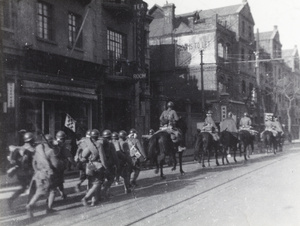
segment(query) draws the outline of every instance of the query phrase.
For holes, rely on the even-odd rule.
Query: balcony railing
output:
[[[104,75],[105,67],[104,65],[96,64],[92,62],[85,61],[63,56],[49,53],[38,50],[30,49],[25,51],[25,56],[22,62],[22,66],[24,70],[36,73],[46,74],[51,75],[51,74],[66,77],[78,78],[87,79],[99,79]]]
[[[128,15],[128,16],[133,15],[133,7],[132,0],[103,0],[102,7],[103,5],[103,8],[111,12],[118,13],[120,13]]]

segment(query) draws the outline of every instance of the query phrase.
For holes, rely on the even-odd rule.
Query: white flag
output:
[[[76,121],[68,114],[66,114],[65,124],[65,128],[66,127],[70,129],[74,132],[76,131]]]

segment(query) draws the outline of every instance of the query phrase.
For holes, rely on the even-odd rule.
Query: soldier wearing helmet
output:
[[[249,117],[248,113],[246,112],[245,112],[243,117],[240,119],[240,124],[239,122],[240,128],[240,129],[249,130],[251,129],[252,122],[250,118]]]
[[[80,192],[80,187],[83,182],[87,179],[86,170],[86,164],[83,160],[82,155],[83,150],[88,146],[88,142],[92,142],[90,140],[92,130],[87,130],[86,132],[86,136],[81,138],[77,143],[77,148],[78,146],[74,160],[77,164],[77,168],[79,171],[79,181],[76,185],[75,188],[76,192]]]
[[[151,136],[156,132],[152,129],[149,130],[149,135],[151,135]]]
[[[126,131],[122,130],[119,133],[119,141],[121,149],[122,156],[117,152],[120,162],[120,171],[121,171],[120,175],[123,177],[124,181],[124,185],[125,193],[129,193],[131,192],[130,185],[130,179],[131,173],[133,169],[133,162],[130,155],[130,151],[129,146],[127,140],[127,135]]]
[[[176,122],[180,119],[179,118],[175,110],[174,109],[174,103],[171,101],[170,100],[167,104],[167,109],[163,111],[160,117],[160,123],[161,127],[166,127],[168,126],[172,128],[175,127]]]
[[[129,148],[130,155],[132,159],[134,175],[131,181],[131,185],[133,186],[137,186],[136,181],[139,175],[140,171],[140,159],[143,155],[144,160],[146,160],[146,154],[138,138],[137,137],[137,132],[135,129],[131,129],[127,140]]]
[[[214,139],[214,140],[218,141],[219,139],[219,137],[217,133],[218,133],[218,129],[212,117],[212,113],[214,113],[210,110],[209,109],[206,115],[207,117],[205,119],[204,123],[204,127],[201,129],[204,131],[211,133]]]
[[[59,130],[56,134],[57,149],[54,150],[58,153],[57,154],[59,159],[60,165],[62,161],[63,163],[63,167],[60,172],[59,180],[60,182],[58,185],[58,186],[61,196],[62,199],[66,199],[66,195],[64,192],[64,184],[63,186],[64,178],[64,172],[67,168],[70,162],[75,168],[76,164],[73,157],[71,153],[71,149],[70,145],[66,143],[66,139],[67,137],[65,133],[66,132]]]
[[[232,112],[229,112],[228,115],[228,117],[221,122],[220,125],[220,130],[221,132],[226,130],[227,131],[231,133],[231,134],[237,138],[238,136],[238,131],[236,126],[236,122],[233,118],[233,116]]]
[[[86,206],[88,199],[92,198],[92,206],[96,205],[99,198],[99,190],[104,182],[105,178],[105,172],[107,168],[107,160],[105,155],[104,146],[101,140],[99,139],[100,133],[96,128],[91,131],[91,137],[87,143],[87,147],[83,150],[82,155],[83,162],[86,162],[86,170],[88,178],[88,182],[89,186],[86,194],[82,200],[83,205]]]
[[[53,145],[53,137],[49,134],[44,136],[46,142],[36,145],[36,150],[33,161],[33,167],[35,172],[29,188],[29,194],[33,195],[26,207],[29,217],[33,216],[32,212],[32,208],[37,201],[44,195],[49,195],[48,198],[46,213],[54,212],[52,208],[55,196],[56,186],[55,180],[60,175],[57,175],[57,161],[55,151],[54,152],[55,145]]]
[[[115,146],[113,143],[112,138],[113,133],[109,130],[104,130],[102,134],[103,141],[102,139],[103,148],[107,162],[106,164],[107,166],[105,173],[106,180],[103,186],[102,193],[105,199],[109,199],[109,190],[114,181],[116,174],[117,171],[119,171],[119,162],[116,151]]]
[[[23,136],[24,145],[19,147],[14,147],[13,151],[12,149],[9,157],[12,168],[14,168],[17,176],[18,181],[21,187],[9,198],[8,203],[9,207],[11,208],[13,201],[26,191],[27,187],[30,183],[33,173],[32,163],[35,150],[34,142],[35,142],[33,133],[29,132],[25,132]]]

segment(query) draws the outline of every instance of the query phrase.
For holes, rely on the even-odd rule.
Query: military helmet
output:
[[[167,104],[167,107],[174,107],[174,103],[171,101],[170,100]]]
[[[100,134],[99,130],[95,129],[93,129],[90,134],[90,137],[93,138],[98,138]]]
[[[102,134],[102,137],[106,138],[110,138],[112,135],[111,131],[109,130],[104,130]]]
[[[228,112],[228,117],[232,117],[233,113],[232,115],[232,112]]]
[[[211,114],[214,113],[210,110],[208,110],[207,114]]]
[[[112,138],[117,139],[119,138],[119,134],[117,132],[113,132],[112,134]]]
[[[119,132],[119,137],[121,138],[125,138],[124,139],[128,136],[127,135],[126,131],[122,130]]]
[[[31,142],[29,141],[33,140],[34,136],[33,133],[29,132],[26,132],[23,137],[24,142]]]
[[[66,137],[66,135],[64,131],[58,131],[56,134],[56,139],[65,139]]]
[[[91,138],[91,130],[87,130],[86,133],[86,135],[85,136],[89,138],[90,136]]]
[[[46,141],[51,142],[54,140],[53,136],[50,134],[46,134],[45,137]]]
[[[129,133],[131,134],[136,133],[137,133],[137,130],[133,128],[132,128]]]

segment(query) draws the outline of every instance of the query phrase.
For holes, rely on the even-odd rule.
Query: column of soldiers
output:
[[[36,202],[42,197],[46,197],[47,203],[46,214],[54,212],[53,205],[55,198],[55,192],[58,191],[62,199],[66,199],[67,196],[64,190],[64,172],[70,163],[80,171],[79,179],[76,185],[75,190],[80,193],[82,183],[87,180],[87,190],[81,201],[85,207],[91,200],[91,206],[95,206],[100,199],[104,200],[109,199],[110,194],[109,190],[114,181],[118,181],[121,176],[124,182],[124,189],[126,194],[131,192],[137,184],[136,181],[140,172],[141,156],[146,161],[146,155],[140,142],[137,137],[137,130],[131,129],[129,135],[123,130],[118,133],[113,133],[109,130],[104,130],[102,134],[96,129],[86,131],[86,136],[81,139],[78,143],[78,148],[75,157],[73,158],[69,147],[66,143],[66,134],[62,131],[57,132],[55,139],[49,134],[43,136],[43,141],[36,143],[34,137],[33,133],[29,132],[24,133],[23,138],[24,142],[24,146],[10,146],[10,155],[8,159],[11,165],[9,176],[16,174],[21,187],[8,200],[8,205],[11,209],[13,205],[13,201],[29,188],[28,201],[26,207],[28,216],[33,218],[33,208]]]

